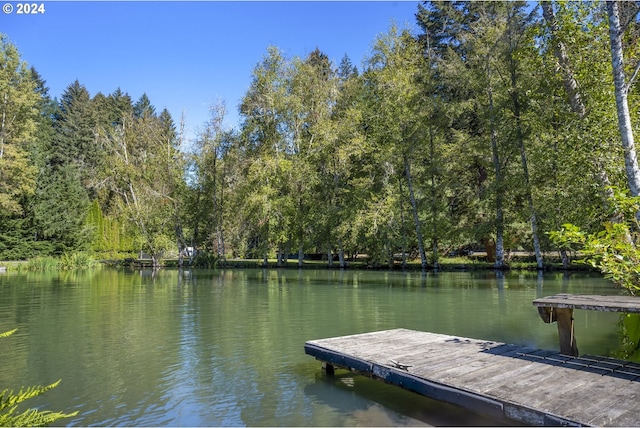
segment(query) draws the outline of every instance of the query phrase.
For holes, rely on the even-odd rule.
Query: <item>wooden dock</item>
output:
[[[561,353],[578,357],[579,353],[576,341],[574,326],[573,310],[577,309],[610,312],[640,313],[640,298],[635,296],[579,295],[567,294],[564,293],[536,299],[532,302],[537,308],[541,319],[546,323],[557,322],[560,350]]]
[[[498,418],[504,418],[532,425],[640,426],[640,364],[603,357],[591,356],[577,357],[523,346],[403,329],[390,330],[310,341],[305,343],[305,352],[323,362],[328,372],[332,372],[335,366],[396,385],[431,398],[461,406],[475,412]]]

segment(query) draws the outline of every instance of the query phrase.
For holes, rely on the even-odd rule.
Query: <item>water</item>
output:
[[[57,411],[80,411],[77,417],[61,421],[66,425],[153,426],[361,426],[492,425],[499,423],[373,380],[339,371],[334,378],[322,375],[320,362],[304,354],[303,343],[307,340],[399,327],[557,349],[556,324],[544,324],[530,302],[537,297],[559,293],[619,294],[609,282],[594,276],[575,275],[568,279],[559,274],[538,277],[535,273],[497,275],[493,272],[428,274],[395,272],[300,270],[239,270],[179,272],[175,270],[125,272],[105,269],[86,273],[0,274],[0,332],[20,328],[15,335],[0,340],[3,362],[0,366],[0,389],[63,381],[57,388],[28,403]],[[618,314],[576,311],[576,335],[580,352],[606,355],[619,347]]]

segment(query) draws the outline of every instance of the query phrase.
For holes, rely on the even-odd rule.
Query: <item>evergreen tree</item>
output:
[[[134,117],[139,118],[150,116],[155,116],[155,107],[151,103],[146,93],[143,93],[137,102],[133,105]]]
[[[102,149],[98,147],[95,131],[96,124],[88,91],[77,80],[67,88],[61,99],[53,124],[53,134],[47,144],[43,145],[38,184],[32,205],[37,238],[51,241],[57,254],[80,249],[86,249],[90,238],[85,226],[86,215],[89,203],[89,189],[93,189],[102,155]]]
[[[60,100],[59,112],[54,123],[56,134],[49,153],[49,164],[54,167],[71,163],[75,163],[82,174],[82,183],[88,180],[91,175],[93,167],[97,164],[98,146],[96,142],[95,129],[96,122],[93,113],[90,95],[86,88],[76,80],[63,93]]]
[[[337,70],[337,77],[342,80],[347,80],[358,76],[358,71],[357,67],[353,64],[351,60],[346,53],[341,60]]]
[[[55,253],[59,255],[69,251],[86,250],[90,240],[90,234],[85,222],[89,203],[89,199],[86,190],[80,181],[80,174],[78,166],[72,163],[47,168],[40,178],[36,192],[33,213],[36,220],[38,236],[52,242]]]

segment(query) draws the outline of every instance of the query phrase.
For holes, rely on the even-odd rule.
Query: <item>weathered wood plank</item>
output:
[[[305,352],[322,361],[391,383],[426,396],[465,407],[473,411],[536,425],[640,425],[640,413],[636,410],[640,394],[640,382],[629,379],[640,379],[640,365],[610,358],[588,356],[576,358],[551,351],[536,350],[529,347],[400,329],[374,333],[310,341],[305,344]],[[404,369],[393,366],[392,359],[412,367]]]
[[[578,295],[561,293],[561,294],[536,299],[531,303],[538,308],[538,312],[542,320],[546,323],[557,322],[560,349],[561,353],[574,356],[579,355],[574,332],[573,315],[573,309],[579,309],[612,312],[640,313],[640,298],[632,296],[584,295]]]
[[[539,307],[565,308],[591,310],[611,312],[617,312],[640,313],[640,297],[630,296],[589,295],[578,295],[561,293],[556,295],[540,298],[533,300],[533,305]]]

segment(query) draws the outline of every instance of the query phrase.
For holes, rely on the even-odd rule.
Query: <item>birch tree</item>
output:
[[[630,78],[626,75],[622,39],[625,29],[620,19],[620,7],[618,1],[607,1],[606,5],[609,21],[609,35],[610,39],[612,68],[614,81],[617,115],[620,135],[624,152],[625,170],[629,189],[632,197],[640,195],[640,170],[638,166],[632,122],[629,110],[628,94],[640,68],[640,60],[636,66]],[[640,211],[636,215],[640,221]]]
[[[225,238],[223,220],[223,216],[225,205],[225,165],[224,158],[228,148],[229,131],[225,129],[224,122],[226,115],[226,104],[221,100],[210,107],[210,117],[196,140],[196,152],[194,156],[194,160],[196,179],[196,196],[198,203],[194,208],[196,212],[194,228],[194,240],[205,249],[210,250],[219,258],[225,258]]]
[[[242,199],[244,223],[250,227],[246,229],[247,239],[255,249],[260,252],[266,265],[270,249],[274,244],[278,249],[277,264],[281,263],[281,249],[288,239],[286,214],[289,195],[285,188],[288,184],[284,175],[291,167],[286,155],[285,102],[287,86],[288,64],[281,51],[274,46],[270,46],[267,53],[254,69],[251,84],[241,103],[240,110],[242,121],[242,139],[247,159],[245,170],[245,180],[239,195]]]
[[[543,16],[550,31],[553,50],[557,63],[557,69],[561,75],[564,89],[568,97],[569,103],[573,112],[576,113],[581,121],[586,122],[588,113],[587,107],[585,103],[585,97],[573,65],[572,65],[566,44],[560,34],[561,30],[551,1],[542,1],[541,4],[543,12]],[[613,193],[610,188],[611,184],[604,162],[599,156],[595,156],[593,161],[597,176],[604,194],[605,199],[613,199]]]
[[[156,116],[147,115],[137,118],[131,113],[122,119],[122,124],[103,131],[103,141],[111,156],[112,174],[109,178],[109,184],[112,191],[119,196],[120,214],[130,221],[141,242],[142,249],[150,255],[154,267],[158,267],[164,251],[173,247],[174,221],[175,176],[181,177],[182,173],[174,174],[175,170],[180,171],[180,163],[175,148],[171,143],[170,127]]]
[[[507,44],[506,51],[506,60],[510,83],[511,110],[515,124],[515,139],[520,152],[524,183],[524,191],[529,211],[529,219],[532,233],[534,253],[536,258],[537,269],[543,269],[543,261],[538,230],[538,218],[535,204],[534,204],[527,152],[525,145],[524,116],[524,105],[521,94],[522,90],[522,61],[519,54],[525,52],[523,45],[527,44],[529,23],[522,11],[524,5],[512,2],[508,10],[508,21],[505,35]]]
[[[5,35],[0,34],[0,215],[7,215],[21,214],[23,210],[21,199],[25,196],[34,194],[36,169],[29,158],[28,145],[36,129],[37,109],[40,99],[31,71],[21,59],[18,51]]]
[[[375,138],[379,139],[379,144],[387,144],[392,163],[396,161],[406,183],[417,244],[422,269],[426,269],[428,264],[424,243],[417,192],[412,172],[412,164],[421,162],[419,149],[426,138],[426,125],[425,107],[422,103],[423,96],[419,80],[426,67],[418,42],[406,30],[401,32],[393,25],[388,33],[379,37],[374,46],[373,53],[369,61],[368,75],[375,86],[375,103],[377,128]]]

